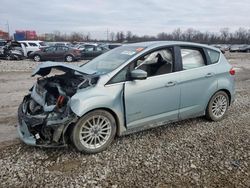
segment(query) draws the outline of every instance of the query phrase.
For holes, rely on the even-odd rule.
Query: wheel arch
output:
[[[82,117],[91,112],[97,110],[103,110],[108,112],[114,117],[116,124],[116,134],[117,136],[121,135],[121,134],[124,130],[125,126],[123,129],[121,124],[122,123],[120,123],[118,114],[113,110],[109,108],[105,107],[97,107],[99,108],[95,108],[88,111],[83,114],[84,115],[78,116],[78,120],[77,121]]]

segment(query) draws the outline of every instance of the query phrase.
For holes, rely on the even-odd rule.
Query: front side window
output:
[[[96,51],[102,51],[102,48],[100,47],[96,47]]]
[[[50,48],[46,48],[45,51],[46,52],[52,52],[56,50],[56,47],[48,47]]]
[[[157,50],[142,57],[135,62],[135,69],[141,69],[147,72],[148,73],[148,77],[165,74],[170,73],[173,71],[173,55],[172,50],[171,48],[167,48],[165,49]]]
[[[89,45],[85,45],[85,50],[86,52],[90,52],[94,51],[95,46]]]
[[[67,51],[69,49],[67,47],[63,46],[57,46],[57,51]]]
[[[170,73],[173,71],[173,56],[171,47],[166,49],[163,49],[152,52],[146,55],[141,56],[141,57],[124,68],[116,75],[113,77],[109,83],[110,84],[122,82],[128,80],[129,76],[128,77],[129,71],[136,69],[140,69],[143,70],[147,72],[148,77],[160,75]]]
[[[186,70],[200,67],[205,66],[205,62],[202,54],[200,50],[196,49],[181,48],[181,54],[182,58],[183,70]]]

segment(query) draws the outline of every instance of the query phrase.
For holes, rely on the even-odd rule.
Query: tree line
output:
[[[191,28],[184,30],[178,28],[170,32],[163,32],[159,33],[155,36],[145,35],[141,36],[134,34],[130,31],[125,32],[123,31],[115,32],[111,32],[107,34],[107,38],[104,40],[97,40],[91,37],[91,33],[85,34],[78,32],[74,32],[70,34],[62,34],[58,31],[53,33],[53,39],[50,41],[66,41],[75,42],[86,41],[91,42],[89,41],[97,42],[95,41],[110,42],[126,42],[130,43],[134,42],[153,41],[161,40],[180,41],[186,41],[202,43],[209,44],[250,44],[250,29],[240,28],[232,32],[231,33],[229,28],[222,28],[217,32],[202,32],[196,29]]]

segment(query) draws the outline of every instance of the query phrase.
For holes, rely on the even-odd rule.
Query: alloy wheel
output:
[[[41,58],[39,57],[41,56],[36,55],[35,57],[34,55],[34,60],[37,62],[39,62]]]
[[[215,97],[212,103],[212,108],[211,108],[213,115],[217,118],[221,118],[225,113],[226,112],[228,103],[227,102],[227,98],[223,95],[219,95]]]
[[[96,149],[102,147],[109,139],[111,135],[111,123],[109,119],[103,116],[99,115],[95,116],[93,116],[86,120],[84,124],[81,126],[79,134],[81,144],[87,148],[92,149]]]
[[[73,61],[73,57],[69,55],[66,57],[66,61],[68,62],[72,62]]]

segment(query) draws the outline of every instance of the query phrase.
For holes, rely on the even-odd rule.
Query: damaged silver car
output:
[[[234,77],[235,71],[218,49],[204,45],[181,42],[146,42],[126,45],[116,48],[104,54],[81,66],[52,62],[46,62],[39,65],[34,71],[32,76],[38,76],[37,81],[24,98],[18,110],[19,124],[18,128],[19,136],[26,144],[45,147],[62,147],[72,143],[80,151],[88,153],[94,153],[102,151],[110,145],[116,135],[118,136],[192,117],[205,116],[212,121],[219,121],[224,117],[229,106],[234,101]]]

